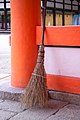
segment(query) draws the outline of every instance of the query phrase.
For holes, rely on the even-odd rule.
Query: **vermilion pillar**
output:
[[[40,0],[21,0],[23,1],[17,0],[11,0],[11,85],[18,88],[22,88],[26,87],[27,84],[30,78],[32,72],[35,66],[37,57],[37,53],[36,38],[36,27],[37,25],[41,25],[41,7]]]

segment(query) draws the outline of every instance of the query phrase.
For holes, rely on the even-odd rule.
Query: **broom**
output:
[[[42,107],[47,105],[48,99],[48,93],[46,83],[46,75],[44,67],[44,36],[45,26],[46,10],[46,4],[47,4],[46,0],[43,0],[43,14],[41,15],[43,15],[42,19],[43,17],[43,22],[42,37],[42,42],[40,46],[39,47],[38,54],[37,63],[32,74],[29,82],[22,97],[22,101],[21,99],[22,104],[23,104],[28,107],[37,106]]]

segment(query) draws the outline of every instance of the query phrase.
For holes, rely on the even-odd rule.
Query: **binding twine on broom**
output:
[[[37,106],[38,106],[42,107],[47,105],[48,99],[48,93],[46,83],[46,75],[44,67],[44,35],[45,21],[45,12],[46,12],[44,9],[44,13],[43,28],[42,43],[39,47],[38,54],[37,63],[34,70],[32,74],[29,82],[22,97],[22,101],[21,99],[22,104],[23,104],[28,107]]]

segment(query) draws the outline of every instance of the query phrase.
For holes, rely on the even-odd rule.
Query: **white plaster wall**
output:
[[[50,47],[45,47],[45,69],[47,74],[51,74],[60,75],[67,76],[76,77],[80,77],[80,48],[66,48]]]

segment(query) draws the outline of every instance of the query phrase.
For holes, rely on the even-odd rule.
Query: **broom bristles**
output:
[[[37,61],[36,67],[35,68],[33,72],[30,80],[26,88],[23,96],[22,97],[22,103],[26,106],[30,107],[38,105],[38,106],[42,107],[46,105],[47,105],[48,97],[48,95],[46,83],[46,76],[44,66],[44,47],[42,44],[39,48],[38,56]]]

